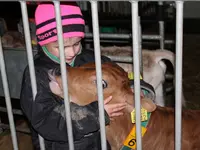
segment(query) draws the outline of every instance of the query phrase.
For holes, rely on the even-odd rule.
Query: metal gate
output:
[[[176,64],[176,94],[175,101],[176,99],[175,120],[175,146],[176,150],[181,150],[181,117],[182,107],[181,102],[182,80],[182,56],[183,22],[183,1],[176,1]],[[132,34],[131,34],[134,53],[133,52],[134,76],[135,80],[134,81],[136,113],[136,130],[137,150],[142,149],[141,133],[140,118],[140,80],[139,58],[140,48],[140,41],[138,7],[138,1],[132,0],[128,0],[131,4],[132,24],[132,28],[137,30],[132,30]],[[104,120],[104,108],[103,104],[102,83],[101,85],[102,77],[101,67],[100,50],[100,37],[99,33],[98,10],[98,1],[91,1],[92,20],[93,32],[93,36],[95,57],[97,77],[98,98],[99,106],[100,119],[101,139],[102,149],[106,150],[106,138]],[[22,13],[24,30],[28,62],[31,77],[32,89],[33,94],[35,97],[37,91],[34,66],[32,49],[27,11],[27,6],[26,1],[19,1],[21,5],[21,9]],[[64,94],[66,113],[67,116],[71,116],[69,110],[70,110],[67,88],[66,72],[64,56],[64,50],[62,36],[61,20],[60,15],[60,11],[59,7],[60,3],[58,0],[53,0],[56,14],[56,19],[60,52],[61,68],[63,82]],[[0,61],[1,73],[5,96],[8,115],[14,149],[14,150],[18,150],[15,125],[13,116],[9,90],[5,66],[3,51],[1,41],[0,43]],[[70,150],[74,150],[72,131],[71,119],[67,117],[66,124],[67,122],[67,127],[69,143]],[[45,149],[43,138],[39,135],[41,150]]]

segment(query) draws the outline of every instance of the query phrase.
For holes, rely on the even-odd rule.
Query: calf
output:
[[[167,67],[163,60],[167,60],[170,61],[174,69],[174,63],[175,57],[174,53],[168,50],[152,50],[142,49],[142,56],[143,76],[143,80],[153,86],[155,90],[156,96],[155,103],[160,106],[166,106],[166,103],[164,98],[164,94],[163,85],[165,81],[166,71]],[[103,55],[116,56],[132,56],[132,49],[130,46],[120,47],[114,46],[112,47],[101,47],[101,51]],[[123,68],[126,72],[133,72],[133,67],[132,63],[118,63],[120,62],[116,63]],[[185,99],[182,93],[183,101],[183,106],[187,106],[186,105]]]
[[[127,104],[126,108],[123,110],[125,115],[117,117],[115,120],[111,120],[110,125],[106,126],[106,135],[107,139],[111,145],[112,150],[118,150],[123,147],[123,143],[134,125],[131,121],[130,115],[134,107],[134,97],[133,93],[130,88],[129,81],[127,74],[122,68],[115,64],[110,63],[102,64],[102,83],[104,88],[103,93],[104,97],[113,96],[113,100],[109,103],[114,103],[121,102],[125,101]],[[142,139],[143,150],[174,150],[174,142],[175,126],[174,122],[175,116],[173,108],[170,108],[157,106],[150,100],[145,99],[141,99],[141,107],[147,110],[150,114],[147,125],[147,130]],[[77,68],[67,68],[68,78],[68,85],[69,89],[70,101],[82,106],[89,104],[97,99],[96,78],[95,63],[91,63]],[[200,150],[200,135],[200,129],[198,126],[200,123],[199,119],[200,111],[196,110],[184,110],[182,114],[182,150]],[[53,70],[53,72],[49,74],[51,79],[50,86],[53,93],[63,97],[62,83],[60,75],[55,75]]]

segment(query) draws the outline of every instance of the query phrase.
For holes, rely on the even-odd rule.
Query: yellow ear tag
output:
[[[123,144],[128,147],[132,149],[135,149],[136,147],[136,126],[134,126],[129,134]],[[142,138],[143,137],[147,129],[145,127],[141,127],[142,134]]]
[[[148,120],[147,111],[146,109],[142,108],[141,111],[141,121],[145,121]],[[135,108],[131,113],[131,117],[132,123],[133,123],[137,122],[135,120]]]
[[[128,74],[128,78],[131,80],[135,79],[134,78],[134,73],[133,72],[129,72]],[[142,79],[142,76],[140,74],[140,79]]]

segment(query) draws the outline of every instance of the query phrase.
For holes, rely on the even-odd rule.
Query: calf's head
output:
[[[83,106],[97,100],[97,79],[96,74],[95,63],[89,63],[80,67],[76,67],[72,68],[71,67],[67,67],[68,86],[68,90],[70,98],[70,102],[71,101],[81,106]],[[126,108],[128,112],[132,111],[134,104],[133,93],[130,88],[129,80],[126,72],[119,66],[113,63],[108,62],[110,63],[106,63],[102,64],[102,81],[103,93],[104,99],[109,96],[112,95],[113,97],[110,103],[127,102],[127,108]],[[63,89],[61,75],[59,69],[56,69],[49,71],[50,83],[49,83],[51,91],[55,94],[63,98]],[[155,109],[155,105],[150,101],[142,99],[141,102],[142,107],[143,107],[149,111],[153,111]]]

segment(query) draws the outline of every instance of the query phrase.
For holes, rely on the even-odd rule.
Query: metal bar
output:
[[[139,56],[140,62],[140,72],[143,77],[143,63],[142,59],[143,61],[142,52],[142,30],[140,22],[140,17],[138,17],[138,23],[139,31],[138,35],[139,41],[139,48],[140,58]]]
[[[56,14],[57,31],[58,39],[59,48],[60,54],[60,59],[62,82],[64,93],[64,101],[66,116],[69,116],[67,117],[66,118],[67,129],[68,135],[69,149],[72,150],[74,150],[74,144],[73,135],[72,130],[73,132],[72,125],[71,117],[70,106],[68,90],[68,82],[66,76],[67,78],[67,74],[65,58],[64,47],[63,42],[64,44],[63,37],[63,32],[61,20],[60,3],[60,2],[56,0],[57,1],[52,1],[54,2],[54,6]]]
[[[30,74],[31,84],[33,96],[33,101],[35,101],[35,98],[37,91],[36,81],[35,72],[33,57],[32,45],[31,42],[30,31],[28,19],[28,15],[26,3],[25,1],[20,1],[21,7],[22,17],[24,30],[25,40],[26,47],[28,60],[29,70]],[[39,135],[40,148],[41,150],[45,150],[44,139]]]
[[[99,30],[98,14],[97,1],[91,1],[93,0],[89,1],[91,2],[92,22],[93,31],[94,37],[92,38],[94,38],[95,62],[96,67],[97,85],[98,98],[99,116],[100,123],[101,139],[101,146],[102,150],[106,150],[107,148],[106,138],[105,129],[105,125],[104,108],[103,98],[102,81],[102,73],[101,66],[100,47]]]
[[[117,56],[105,55],[108,57],[113,61],[120,62],[131,63],[129,64],[133,63],[133,59],[132,56]]]
[[[160,48],[163,50],[165,46],[165,42],[164,35],[165,37],[164,32],[164,21],[159,21],[159,27],[160,41]]]
[[[165,37],[164,32],[164,26],[163,15],[163,11],[162,7],[163,9],[162,5],[163,7],[163,2],[158,1],[160,2],[158,2],[159,6],[159,12],[157,13],[160,13],[159,24],[159,28],[160,42],[160,49],[164,50],[162,49],[164,49],[164,43],[165,45],[164,40],[164,35]]]
[[[165,40],[164,35],[165,37],[164,30],[164,21],[159,21],[159,27],[160,41],[160,49],[162,49],[163,50],[165,46]]]
[[[167,44],[174,44],[176,42],[173,40],[164,40],[164,43]]]
[[[175,88],[176,86],[175,93],[175,115],[175,150],[181,150],[181,138],[182,132],[181,134],[182,122],[182,93],[182,57],[183,53],[182,49],[183,43],[183,1],[177,1],[176,4],[177,11],[176,12],[176,55],[176,72],[175,77],[176,81]]]
[[[24,116],[23,112],[21,110],[17,109],[12,109],[12,113],[18,115],[23,115]],[[6,108],[2,107],[0,107],[0,112],[8,112]]]
[[[14,150],[18,150],[18,146],[17,141],[16,133],[14,120],[12,112],[12,106],[10,96],[8,84],[7,73],[6,75],[5,61],[3,53],[1,38],[0,36],[0,65],[2,81],[4,93],[6,102],[6,106],[8,111],[8,115],[9,123],[11,130],[12,141]]]
[[[163,1],[163,2],[166,1],[166,0],[138,0],[138,1],[145,1],[145,2],[148,1],[149,3],[150,1]],[[122,0],[97,0],[97,1],[122,1]],[[167,1],[171,1],[174,2],[175,1],[175,2],[178,1],[178,0],[167,0]],[[181,1],[191,1],[191,0],[181,0]],[[193,0],[193,1],[199,1],[199,0]],[[128,0],[125,0],[125,1],[128,1]],[[180,1],[180,0],[179,0]]]
[[[85,25],[85,33],[88,33],[89,31],[89,26],[87,25]],[[86,49],[89,49],[91,46],[91,44],[86,43],[85,46]],[[88,40],[84,38],[84,42],[86,42]]]
[[[16,127],[16,131],[30,134],[31,133],[29,129],[26,128]],[[2,123],[0,123],[0,127],[2,127],[4,129],[10,129],[9,125]]]
[[[127,41],[123,40],[124,41],[120,40],[114,40],[110,39],[112,40],[100,40],[101,43],[118,43],[116,44],[123,43],[129,43],[129,41],[125,40]],[[84,42],[88,43],[89,42],[93,42],[93,39],[85,39]],[[88,46],[87,48],[92,48]]]
[[[169,80],[173,80],[174,79],[174,75],[172,74],[170,74],[166,73],[165,76],[165,78]]]
[[[0,135],[3,131],[3,129],[0,125]],[[0,124],[1,122],[1,117],[0,119]]]
[[[166,0],[137,0],[140,1],[149,1],[150,3],[150,1],[154,2],[157,1],[161,1],[165,2]],[[95,0],[98,1],[117,1],[115,2],[119,1],[123,1],[121,0]],[[167,0],[167,1],[171,2],[175,2],[180,0]],[[17,2],[20,0],[5,0],[9,2],[10,1],[17,1]],[[197,1],[197,2],[200,0],[193,0],[192,1],[192,2],[195,1],[193,2]],[[33,1],[31,0],[24,0],[25,2],[28,1]],[[191,0],[181,0],[184,1],[191,1]],[[42,0],[45,1],[52,1],[50,0]],[[64,1],[62,0],[57,0],[60,1]],[[130,1],[128,0],[123,0],[126,1]],[[34,0],[34,1],[35,1],[36,0]],[[80,1],[81,0],[79,0],[79,1]]]
[[[134,64],[133,68],[134,72],[134,91],[135,95],[134,95],[135,100],[136,120],[136,136],[137,146],[137,150],[141,150],[142,148],[141,131],[141,123],[140,125],[141,120],[140,116],[141,112],[140,99],[140,78],[139,53],[139,38],[138,34],[139,29],[138,22],[138,1],[131,1],[131,6],[132,6],[131,10],[132,18],[132,32],[133,52],[133,56],[134,60],[133,64]]]
[[[132,37],[132,35],[130,34],[121,34],[113,33],[115,34],[105,33],[101,33],[100,36],[101,39],[131,39]],[[142,39],[147,40],[160,40],[161,38],[161,36],[159,35],[142,35]],[[91,33],[85,33],[85,37],[86,39],[89,38],[93,38],[93,34]]]
[[[166,94],[167,93],[168,93],[174,90],[174,86],[172,86],[165,89]]]
[[[103,40],[101,38],[100,42],[103,43],[129,43],[129,41],[125,40],[113,40],[111,39]],[[172,44],[174,44],[174,40],[166,40],[164,41],[165,45]],[[88,42],[93,42],[93,39],[86,39],[83,41],[87,43]],[[149,41],[150,42],[146,41],[141,42],[143,43],[156,44],[156,43]]]

